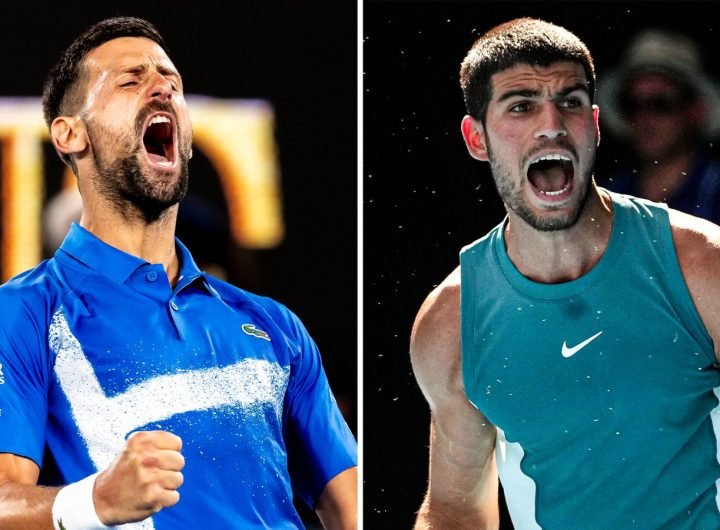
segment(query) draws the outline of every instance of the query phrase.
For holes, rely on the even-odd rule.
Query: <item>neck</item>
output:
[[[104,242],[120,250],[154,264],[162,264],[167,274],[171,285],[175,284],[179,271],[179,264],[175,247],[175,232],[178,204],[169,208],[154,222],[145,222],[140,215],[131,217],[124,215],[100,198],[96,196],[93,200],[84,202],[80,225]]]
[[[539,231],[529,225],[512,212],[510,212],[505,234],[505,242],[509,258],[522,274],[533,281],[550,284],[571,281],[580,277],[590,271],[598,262],[606,250],[612,229],[613,214],[611,199],[594,185],[589,192],[588,203],[575,224],[569,229],[550,232]]]

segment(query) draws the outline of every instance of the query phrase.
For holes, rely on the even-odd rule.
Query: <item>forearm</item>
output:
[[[416,519],[414,530],[442,530],[450,528],[460,530],[499,530],[499,513],[497,507],[489,506],[478,506],[473,503],[472,507],[465,503],[446,503],[435,501],[434,502],[428,494],[421,506]]]
[[[0,484],[0,528],[7,530],[53,530],[52,517],[51,513],[54,500],[60,488],[25,485],[7,481]]]
[[[493,453],[485,462],[465,462],[461,469],[455,466],[449,450],[441,451],[444,443],[438,443],[441,436],[433,436],[434,445],[431,451],[433,457],[431,461],[428,490],[418,514],[415,530],[435,530],[451,528],[461,530],[497,530],[499,526],[498,483]],[[435,435],[438,430],[433,429]]]

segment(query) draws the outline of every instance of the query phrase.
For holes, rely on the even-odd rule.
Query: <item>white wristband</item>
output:
[[[100,521],[95,510],[93,498],[93,489],[95,480],[98,472],[77,482],[68,485],[61,488],[56,497],[52,507],[52,517],[55,530],[103,530],[113,528],[105,525]]]

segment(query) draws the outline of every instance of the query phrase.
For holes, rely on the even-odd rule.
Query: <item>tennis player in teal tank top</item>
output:
[[[461,78],[468,114],[462,121],[462,132],[470,155],[489,164],[508,216],[489,233],[461,250],[460,265],[430,294],[417,315],[410,343],[414,372],[432,411],[428,493],[418,513],[416,529],[461,529],[498,528],[498,474],[515,529],[641,530],[674,529],[711,530],[720,528],[720,373],[718,359],[720,332],[720,226],[652,202],[598,188],[593,177],[595,152],[600,139],[592,57],[584,44],[568,30],[540,20],[524,18],[505,23],[487,32],[474,43],[462,64]]]

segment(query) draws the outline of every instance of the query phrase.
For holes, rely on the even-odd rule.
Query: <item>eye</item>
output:
[[[529,111],[531,107],[531,103],[524,101],[518,102],[511,105],[508,109],[509,112],[514,113],[523,113]]]
[[[561,105],[567,108],[577,108],[583,106],[583,101],[578,97],[573,96],[565,98],[561,101]]]
[[[559,106],[570,109],[581,108],[588,106],[591,104],[589,96],[586,92],[582,91],[573,91],[573,92],[564,96],[559,98]]]
[[[126,81],[120,84],[121,87],[129,87],[134,86],[138,84],[137,81],[131,80],[130,81]]]
[[[176,75],[174,75],[169,78],[169,81],[171,85],[173,91],[180,93],[183,91],[183,87],[182,78]]]

